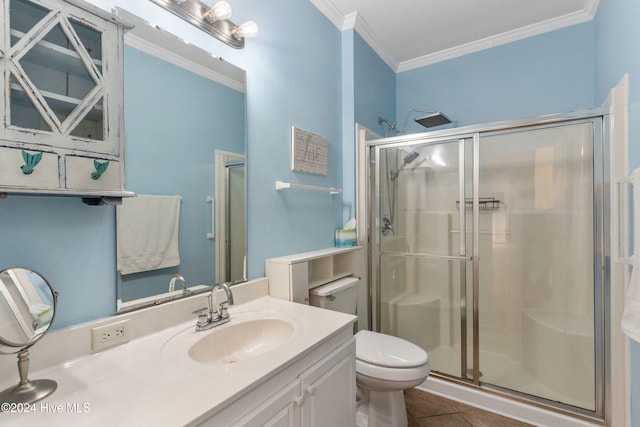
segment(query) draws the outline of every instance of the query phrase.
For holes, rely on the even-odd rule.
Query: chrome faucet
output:
[[[169,292],[173,292],[175,287],[175,283],[179,281],[180,283],[181,281],[183,295],[186,295],[188,292],[186,280],[180,275],[174,275],[170,278],[169,287]]]
[[[208,306],[194,311],[193,314],[198,314],[198,318],[196,324],[196,331],[207,330],[220,325],[226,323],[230,320],[230,316],[228,312],[228,305],[234,305],[233,295],[228,283],[217,283],[212,289],[208,296]],[[222,288],[226,294],[226,300],[219,303],[217,301],[217,291]]]

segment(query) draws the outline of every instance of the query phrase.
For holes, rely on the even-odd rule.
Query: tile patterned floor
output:
[[[532,425],[483,410],[416,389],[405,390],[405,398],[408,421],[408,427],[525,427]]]

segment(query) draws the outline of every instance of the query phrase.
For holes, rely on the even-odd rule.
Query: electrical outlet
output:
[[[128,318],[120,321],[98,327],[92,328],[92,351],[95,352],[110,348],[125,343],[129,341],[129,322]]]

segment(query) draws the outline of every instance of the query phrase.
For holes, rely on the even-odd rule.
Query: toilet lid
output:
[[[420,366],[426,364],[428,360],[428,355],[423,349],[403,339],[388,335],[365,330],[361,330],[355,335],[356,343],[356,358],[362,361],[380,366],[396,368],[408,368]]]

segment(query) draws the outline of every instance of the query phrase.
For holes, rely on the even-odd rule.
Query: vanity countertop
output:
[[[295,337],[264,355],[236,363],[204,364],[192,360],[187,354],[188,344],[184,345],[184,352],[176,350],[176,340],[191,342],[210,331],[196,332],[194,319],[99,353],[78,358],[56,366],[30,372],[29,380],[50,379],[57,382],[58,388],[52,395],[37,403],[14,408],[13,412],[0,412],[0,420],[3,425],[37,425],[60,426],[83,425],[151,426],[170,425],[175,426],[195,423],[218,412],[234,400],[311,351],[319,344],[351,328],[356,317],[265,296],[230,308],[231,320],[257,312],[295,319]],[[0,384],[0,390],[17,384],[17,371],[16,380]]]

